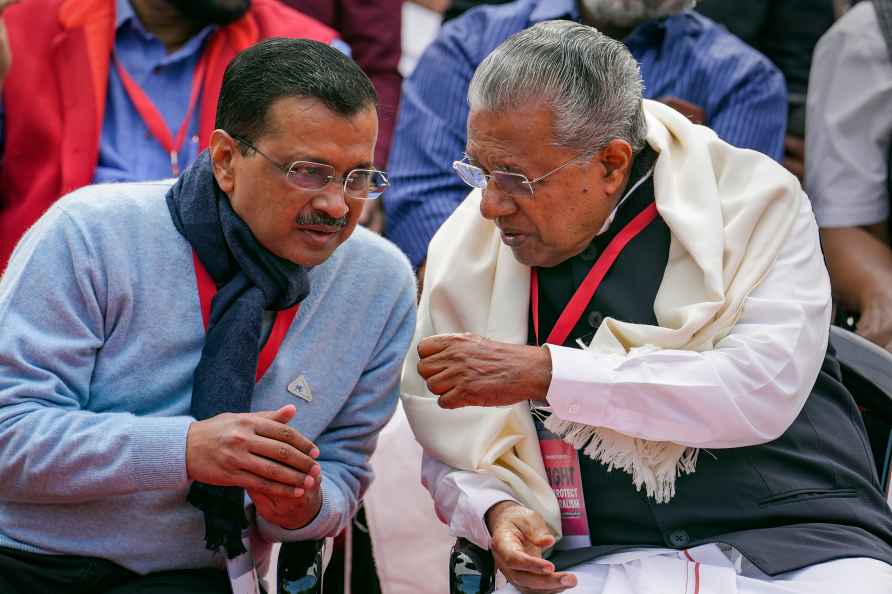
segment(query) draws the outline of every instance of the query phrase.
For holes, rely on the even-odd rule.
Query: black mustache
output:
[[[313,214],[299,216],[297,220],[297,225],[318,225],[343,228],[347,224],[348,220],[347,216],[336,219],[322,213],[311,213]]]

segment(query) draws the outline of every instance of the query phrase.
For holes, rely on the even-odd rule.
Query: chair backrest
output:
[[[890,498],[890,505],[892,505],[892,490],[890,486],[892,470],[890,463],[892,459],[892,353],[845,329],[831,325],[830,342],[836,352],[836,356],[841,366],[844,384],[851,393],[860,407],[870,441],[882,487]]]

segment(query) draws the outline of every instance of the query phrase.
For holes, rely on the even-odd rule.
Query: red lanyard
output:
[[[647,208],[633,218],[608,244],[566,306],[551,331],[546,342],[555,345],[563,345],[572,330],[576,325],[599,287],[603,279],[619,255],[629,242],[649,225],[658,215],[655,203],[651,203]],[[534,328],[537,344],[541,344],[539,336],[539,318],[538,277],[535,267],[531,272],[531,302]]]
[[[175,137],[171,133],[159,111],[145,92],[130,76],[123,67],[117,58],[113,56],[113,61],[125,89],[133,105],[151,133],[170,156],[171,172],[174,177],[179,176],[180,170],[178,159],[178,152],[182,147],[196,105],[201,91],[208,60],[206,51],[197,64],[193,74],[192,85],[188,107],[185,116]]]
[[[259,381],[270,366],[275,358],[294,319],[299,310],[300,304],[296,304],[290,308],[278,311],[268,339],[259,354],[255,381]],[[217,292],[216,284],[193,250],[193,261],[198,287],[203,323],[206,331],[209,323],[212,301]]]

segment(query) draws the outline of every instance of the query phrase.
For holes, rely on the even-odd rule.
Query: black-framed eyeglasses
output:
[[[330,165],[306,161],[296,161],[288,165],[282,164],[273,159],[261,151],[248,140],[236,134],[229,134],[232,138],[241,143],[263,157],[283,173],[290,184],[297,189],[316,191],[321,190],[334,181],[343,181],[343,190],[345,194],[353,198],[362,199],[377,199],[390,185],[386,173],[376,169],[353,169],[342,177],[337,176],[335,168]]]
[[[466,154],[463,160],[453,161],[453,167],[464,182],[474,188],[485,189],[491,179],[502,191],[514,197],[527,198],[532,198],[534,194],[533,185],[542,181],[575,161],[579,160],[582,156],[576,156],[544,174],[531,180],[522,174],[500,171],[485,172],[482,168],[466,161],[470,158]]]

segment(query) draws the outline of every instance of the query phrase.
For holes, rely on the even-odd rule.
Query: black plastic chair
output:
[[[830,341],[841,367],[843,383],[852,394],[859,406],[868,434],[882,488],[888,497],[892,488],[892,407],[892,354],[848,330],[831,325]],[[495,568],[491,553],[460,537],[453,546],[449,564],[450,578],[450,594],[490,594],[495,588]]]
[[[892,353],[849,331],[836,326],[831,326],[830,342],[834,349],[842,370],[843,383],[852,394],[859,406],[867,431],[876,464],[881,486],[887,496],[892,492],[890,481],[890,462],[892,462]]]

